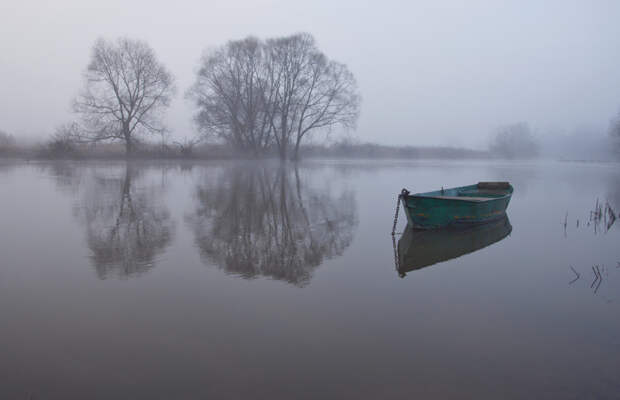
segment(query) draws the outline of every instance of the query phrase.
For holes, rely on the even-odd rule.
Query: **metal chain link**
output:
[[[393,237],[395,234],[396,228],[399,214],[399,210],[401,199],[401,195],[399,194],[397,198],[397,202],[394,219],[393,224],[393,228],[391,234]]]
[[[394,258],[395,268],[399,275],[399,276],[403,277],[401,275],[400,269],[399,256],[395,236],[392,236],[392,242],[393,246]]]
[[[407,189],[403,188],[397,198],[397,202],[394,219],[392,232],[391,233],[392,236],[394,236],[396,232],[396,228],[399,214],[399,209],[401,201],[401,197],[403,200],[405,196],[409,195],[410,192]]]
[[[399,257],[396,240],[395,238],[397,222],[398,222],[399,211],[401,200],[405,202],[405,197],[410,193],[408,190],[403,188],[397,198],[397,203],[394,218],[393,226],[391,234],[392,236],[392,240],[394,255],[394,259],[396,270],[401,278],[405,276],[405,274],[400,272],[400,262]]]

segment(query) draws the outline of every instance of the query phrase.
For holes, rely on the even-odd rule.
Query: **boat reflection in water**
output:
[[[397,270],[400,277],[405,277],[406,273],[468,254],[489,246],[503,239],[511,233],[512,229],[509,219],[506,215],[504,218],[489,223],[458,229],[420,230],[413,229],[408,224],[404,233],[398,242]]]

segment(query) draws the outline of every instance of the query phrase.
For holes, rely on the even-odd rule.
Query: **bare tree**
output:
[[[489,146],[489,150],[493,153],[499,156],[510,159],[521,158],[533,158],[539,155],[539,147],[538,143],[533,136],[527,123],[522,122],[500,127],[497,131]]]
[[[358,118],[360,98],[354,77],[345,65],[328,60],[318,49],[312,36],[303,33],[285,37],[261,41],[252,37],[237,41],[232,41],[203,57],[195,84],[188,92],[188,97],[194,101],[198,110],[195,120],[203,135],[210,135],[220,138],[237,149],[261,154],[276,146],[280,158],[287,159],[290,150],[294,147],[294,158],[298,157],[300,143],[310,132],[339,125],[351,128]]]
[[[310,34],[303,33],[281,38],[268,40],[267,43],[273,88],[277,88],[277,92],[273,122],[274,136],[278,147],[280,158],[285,159],[290,147],[294,143],[293,159],[299,158],[299,147],[303,138],[310,132],[323,128],[328,128],[338,125],[349,127],[355,126],[359,113],[360,98],[354,76],[345,65],[330,61],[316,46],[315,40]]]
[[[186,157],[192,156],[195,146],[199,144],[201,140],[199,139],[201,138],[194,138],[192,139],[188,138],[184,138],[184,140],[180,142],[178,141],[173,142],[173,144],[177,146],[179,150],[180,154]]]
[[[610,122],[609,131],[609,135],[613,138],[620,138],[620,111]]]
[[[81,131],[77,122],[70,122],[69,123],[65,123],[57,127],[51,137],[47,144],[47,150],[50,156],[63,156],[75,153],[76,147],[81,141]]]
[[[615,150],[617,155],[620,155],[620,111],[610,122],[609,131],[609,135],[615,142]]]
[[[195,102],[198,109],[195,120],[203,136],[220,138],[239,151],[250,152],[257,155],[270,146],[271,142],[268,109],[269,95],[264,66],[264,50],[257,38],[249,37],[242,40],[229,42],[222,47],[204,55],[198,72],[196,81],[186,95]]]
[[[168,71],[157,59],[153,50],[146,42],[124,38],[111,43],[100,38],[94,45],[90,62],[85,75],[85,86],[74,102],[74,111],[81,114],[85,127],[84,138],[88,140],[112,140],[119,139],[124,141],[128,155],[134,151],[135,136],[142,133],[160,133],[166,129],[159,119],[162,109],[168,106],[175,89],[172,75]]]
[[[1,130],[0,131],[0,153],[5,152],[6,152],[13,149],[15,145],[15,141],[14,136]]]

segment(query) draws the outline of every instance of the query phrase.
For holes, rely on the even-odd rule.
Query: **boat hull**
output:
[[[479,189],[478,185],[474,185],[412,195],[402,193],[401,198],[408,222],[414,229],[435,229],[458,225],[471,225],[482,224],[497,220],[504,217],[512,195],[512,186],[508,185],[504,190],[489,190]]]

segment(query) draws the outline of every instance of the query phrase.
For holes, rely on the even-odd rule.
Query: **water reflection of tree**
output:
[[[173,227],[168,210],[154,201],[156,193],[152,188],[137,187],[131,183],[136,176],[132,167],[127,167],[124,177],[108,177],[96,179],[84,202],[83,215],[86,223],[87,243],[92,253],[91,258],[98,274],[102,279],[112,275],[124,278],[140,275],[153,267],[155,259],[171,242]]]
[[[197,209],[187,219],[195,234],[195,239],[204,260],[215,264],[229,273],[248,278],[263,276],[285,281],[300,287],[309,283],[313,272],[325,259],[340,255],[351,242],[357,221],[354,197],[350,191],[345,191],[335,197],[329,191],[311,187],[303,182],[298,170],[288,170],[283,167],[257,166],[251,167],[241,166],[222,171],[221,175],[213,179],[206,180],[196,188]]]
[[[38,166],[46,175],[51,177],[56,185],[57,189],[64,193],[74,195],[78,194],[84,180],[84,179],[91,170],[87,168],[81,167],[78,163],[70,161],[54,161],[54,162],[39,164]]]
[[[162,253],[171,242],[174,228],[169,212],[158,200],[161,196],[161,186],[147,183],[142,169],[127,164],[120,172],[113,167],[102,168],[79,166],[66,163],[54,163],[49,165],[49,172],[62,190],[75,194],[78,200],[75,210],[76,215],[86,228],[86,241],[91,253],[91,260],[99,277],[103,279],[113,276],[127,278],[141,275],[152,268],[158,255]]]
[[[16,163],[14,162],[0,159],[0,174],[3,174],[11,172],[16,166]]]

